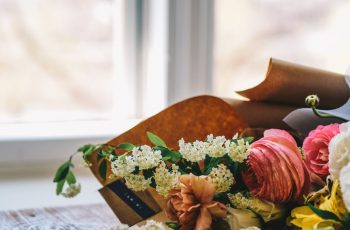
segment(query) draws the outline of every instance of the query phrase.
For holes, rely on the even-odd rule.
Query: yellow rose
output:
[[[228,215],[226,219],[226,220],[229,224],[231,230],[239,230],[243,228],[247,228],[253,226],[261,228],[261,224],[258,216],[252,211],[248,209],[240,209],[228,208]]]
[[[253,198],[252,199],[251,206],[250,208],[260,216],[261,216],[264,221],[265,222],[269,222],[269,221],[278,219],[282,218],[285,214],[285,210],[283,206],[281,205],[275,204],[275,203],[259,199],[255,197]]]

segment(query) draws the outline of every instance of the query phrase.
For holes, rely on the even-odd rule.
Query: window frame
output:
[[[212,85],[213,11],[213,2],[209,0],[196,0],[192,1],[182,0],[175,1],[167,0],[162,1],[150,0],[114,0],[114,7],[117,11],[115,20],[114,35],[115,43],[113,48],[115,64],[115,69],[114,73],[116,90],[114,94],[113,119],[109,120],[93,121],[53,122],[22,124],[2,124],[0,134],[0,165],[2,169],[32,165],[42,166],[43,163],[62,162],[81,145],[88,143],[104,143],[137,124],[142,119],[158,112],[167,105],[194,95],[211,93]]]

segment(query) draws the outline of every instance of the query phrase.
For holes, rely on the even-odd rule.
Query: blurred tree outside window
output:
[[[0,0],[0,123],[19,122],[50,121],[102,119],[111,117],[113,94],[113,55],[112,51],[113,41],[113,0]]]

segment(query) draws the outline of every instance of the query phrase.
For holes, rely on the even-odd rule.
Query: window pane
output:
[[[112,72],[113,68],[112,51],[112,21],[113,11],[113,0],[0,0],[0,102],[0,122],[76,120],[87,119],[105,118],[111,115],[113,92],[112,88],[113,78]]]
[[[222,96],[232,96],[235,89],[242,89],[253,86],[264,78],[270,57],[278,58],[343,73],[345,72],[350,62],[350,32],[347,28],[347,24],[350,20],[350,2],[345,0],[327,1],[323,0],[311,1],[305,1],[281,0],[277,1],[265,0],[241,0],[237,1],[225,0],[215,1],[216,6],[215,13],[215,64],[214,68],[215,84],[215,93]]]

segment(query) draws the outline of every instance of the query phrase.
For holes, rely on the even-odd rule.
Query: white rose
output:
[[[329,171],[331,176],[333,180],[339,178],[339,173],[342,168],[350,162],[350,131],[346,132],[342,132],[338,134],[330,141],[329,146]]]
[[[340,132],[350,132],[350,121],[345,123],[340,124],[340,128],[339,126]]]
[[[342,193],[343,200],[346,207],[349,212],[350,210],[350,163],[348,164],[340,170],[340,175],[339,179]]]
[[[228,208],[228,215],[226,219],[226,220],[230,226],[230,230],[238,230],[251,227],[253,226],[261,228],[260,218],[252,211],[248,209],[240,209]]]

